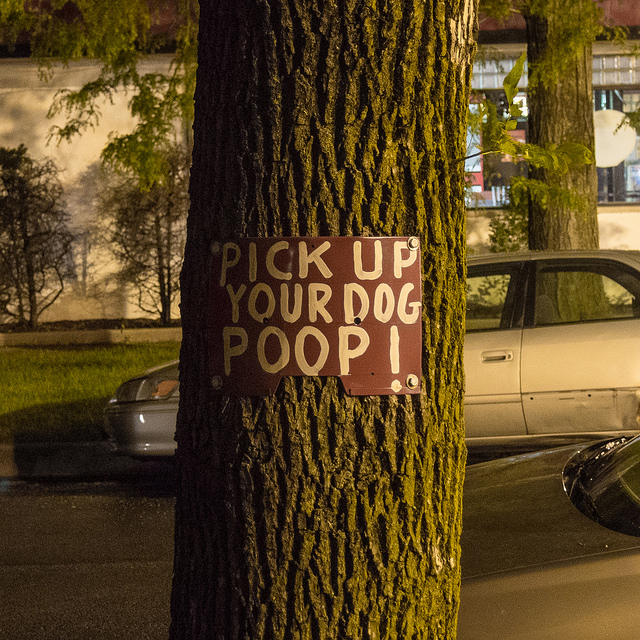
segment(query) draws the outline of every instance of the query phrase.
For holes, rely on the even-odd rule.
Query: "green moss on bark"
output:
[[[465,121],[475,7],[474,2],[365,1],[272,3],[224,1],[202,11],[190,225],[182,288],[183,336],[178,456],[182,477],[178,494],[172,638],[453,638],[460,576],[458,541],[461,523],[461,489],[465,455],[462,415],[462,351],[464,295],[464,196],[462,156],[466,137]],[[272,398],[215,398],[199,372],[206,370],[206,318],[202,302],[207,296],[208,245],[215,239],[254,235],[419,235],[423,242],[423,394],[416,396],[349,398],[336,378],[286,378]]]

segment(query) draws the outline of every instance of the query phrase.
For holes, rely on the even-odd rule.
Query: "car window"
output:
[[[509,284],[512,277],[510,273],[500,273],[487,275],[470,275],[467,280],[466,331],[473,331],[507,328],[509,320],[505,312]]]
[[[538,326],[629,318],[638,316],[638,294],[640,287],[638,280],[625,271],[618,271],[615,266],[605,264],[595,266],[574,268],[568,267],[544,266],[539,269],[536,278],[534,323]]]

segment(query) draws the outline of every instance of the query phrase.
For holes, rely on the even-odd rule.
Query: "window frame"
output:
[[[527,276],[523,261],[515,261],[511,262],[498,262],[468,266],[466,279],[478,277],[507,274],[511,276],[508,286],[502,313],[500,327],[469,330],[465,325],[465,333],[474,333],[502,331],[513,329],[521,329],[523,325],[524,308],[526,285],[526,281],[522,280]]]
[[[524,313],[524,320],[523,327],[528,328],[537,328],[558,327],[606,322],[616,322],[640,319],[640,272],[623,262],[607,258],[548,258],[531,261],[528,271],[528,283]],[[634,315],[630,317],[606,318],[599,319],[537,325],[535,324],[537,277],[541,270],[560,266],[560,271],[581,271],[595,273],[608,278],[628,290],[634,296]],[[638,296],[625,285],[621,284],[619,280],[611,275],[613,270],[620,272],[624,272],[633,278],[638,283]]]

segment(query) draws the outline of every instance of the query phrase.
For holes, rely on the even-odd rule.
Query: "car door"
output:
[[[526,431],[522,407],[520,385],[520,359],[522,335],[521,322],[521,302],[523,266],[520,262],[470,266],[468,270],[467,285],[466,333],[464,349],[465,376],[466,380],[465,409],[466,438],[524,435]]]
[[[524,412],[528,433],[535,434],[593,432],[637,429],[638,391],[640,383],[640,274],[623,264],[608,259],[539,261],[535,268],[535,285],[531,287],[522,342],[522,388]]]

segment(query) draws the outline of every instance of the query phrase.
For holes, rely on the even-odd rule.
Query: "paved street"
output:
[[[169,460],[143,462],[115,457],[106,446],[67,446],[4,451],[5,469],[18,474],[13,477],[0,477],[0,640],[165,640],[168,635],[173,548],[174,486],[174,468]],[[476,462],[496,456],[495,452],[479,452]]]
[[[173,514],[174,500],[170,484],[164,479],[145,478],[126,482],[46,483],[0,480],[0,640],[126,640],[165,639],[168,633],[173,547]]]

